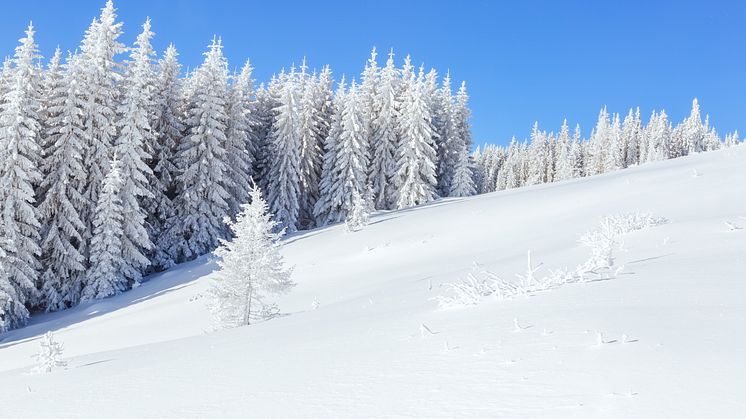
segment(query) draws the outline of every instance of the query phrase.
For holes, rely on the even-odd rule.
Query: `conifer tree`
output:
[[[117,119],[117,102],[119,98],[119,91],[117,85],[122,78],[118,70],[119,65],[114,58],[127,49],[117,40],[122,33],[122,22],[116,22],[116,11],[111,0],[108,0],[98,19],[94,19],[86,32],[81,47],[81,68],[84,74],[81,88],[85,110],[84,119],[84,165],[87,169],[84,196],[89,205],[82,217],[87,226],[84,247],[84,254],[93,229],[91,223],[94,218],[95,205],[98,201],[98,194],[103,184],[103,180],[109,169],[108,165],[113,155],[113,146],[117,133],[116,123]]]
[[[153,246],[145,222],[147,213],[165,204],[161,202],[167,200],[163,191],[151,182],[154,177],[150,166],[146,162],[151,158],[147,151],[154,152],[156,140],[151,128],[152,116],[156,106],[153,100],[154,86],[154,74],[152,66],[153,51],[149,42],[153,35],[149,18],[143,26],[143,30],[137,37],[123,82],[121,100],[118,110],[119,119],[117,125],[119,134],[115,141],[114,152],[119,161],[122,181],[122,187],[119,193],[122,209],[122,260],[120,266],[121,274],[131,283],[139,283],[143,273],[150,263],[146,254]],[[141,205],[142,200],[147,200],[150,205]]]
[[[298,78],[299,94],[300,99],[298,113],[299,118],[298,133],[301,145],[299,160],[300,166],[300,188],[298,226],[304,228],[313,226],[313,207],[318,199],[319,191],[319,182],[321,166],[321,146],[319,142],[319,128],[321,116],[317,101],[317,80],[315,76],[308,76],[307,67],[304,59],[300,73],[296,74]]]
[[[182,111],[182,83],[179,77],[181,67],[177,59],[178,54],[174,46],[170,43],[158,65],[158,69],[155,99],[155,112],[153,124],[153,130],[156,140],[150,165],[153,172],[153,189],[159,191],[162,198],[157,206],[149,211],[146,220],[154,247],[150,254],[150,262],[154,270],[161,270],[172,266],[174,262],[167,250],[174,245],[173,241],[180,239],[168,234],[167,225],[169,219],[174,216],[174,202],[176,187],[176,178],[179,174],[176,164],[176,154],[185,129]]]
[[[248,202],[249,197],[248,192],[252,175],[253,159],[253,153],[252,144],[249,137],[250,128],[249,107],[253,91],[251,76],[252,68],[250,62],[247,60],[240,73],[235,77],[229,89],[227,108],[226,155],[228,172],[232,182],[227,191],[229,195],[228,201],[232,217],[239,212],[242,204]]]
[[[370,135],[371,159],[369,173],[369,182],[371,186],[374,204],[376,209],[393,209],[396,198],[394,183],[396,172],[396,164],[395,155],[398,142],[397,129],[399,104],[397,94],[399,87],[399,72],[394,63],[394,55],[392,50],[389,54],[385,67],[381,71],[375,99],[377,106],[377,114],[372,117]]]
[[[169,252],[176,262],[190,260],[217,248],[220,239],[228,238],[229,233],[223,220],[229,215],[227,188],[233,185],[227,175],[225,142],[227,125],[226,98],[228,90],[227,81],[227,64],[222,52],[222,42],[218,39],[213,39],[202,64],[193,75],[191,96],[188,100],[186,125],[188,134],[181,141],[176,159],[180,174],[177,179],[177,196],[175,200],[175,215],[169,221],[167,234],[172,236]]]
[[[91,241],[90,254],[90,266],[87,271],[85,285],[81,294],[81,301],[87,301],[104,298],[118,294],[127,289],[127,280],[122,271],[123,257],[122,238],[124,234],[123,227],[123,206],[118,194],[124,183],[119,162],[115,159],[110,164],[110,169],[106,176],[95,210],[95,214],[93,223],[94,229]]]
[[[269,191],[268,198],[269,206],[276,218],[280,226],[288,232],[297,232],[300,212],[302,165],[301,167],[302,141],[299,133],[300,123],[301,95],[294,69],[285,79],[280,89],[279,105],[275,110],[275,117],[271,134],[272,148],[272,163],[269,174]]]
[[[333,191],[336,187],[338,160],[338,145],[341,140],[341,136],[343,131],[342,120],[342,116],[345,106],[345,80],[343,76],[334,95],[333,106],[334,112],[332,116],[330,129],[324,143],[324,152],[321,177],[320,182],[320,195],[314,207],[314,215],[317,225],[325,225],[339,220],[332,211],[335,204]]]
[[[462,126],[460,136],[457,127],[457,122],[463,118],[461,104],[454,106],[452,94],[450,73],[446,73],[441,87],[438,91],[436,99],[439,103],[437,108],[440,114],[438,121],[438,132],[437,137],[439,142],[437,150],[438,156],[437,176],[438,182],[438,191],[441,196],[449,196],[451,189],[451,183],[455,174],[456,166],[463,158],[462,154],[464,149],[468,150],[468,145],[463,137],[464,133]],[[463,95],[459,100],[464,100]]]
[[[45,147],[43,153],[42,171],[44,178],[40,188],[43,197],[39,206],[39,212],[42,225],[42,260],[44,267],[41,277],[43,302],[46,311],[58,310],[77,304],[86,267],[86,257],[81,253],[86,227],[82,215],[88,207],[83,195],[87,171],[83,164],[84,127],[83,123],[84,105],[80,88],[83,76],[79,56],[68,55],[64,73],[60,80],[49,84],[50,94],[47,111]]]
[[[266,301],[266,293],[285,293],[295,284],[290,280],[291,270],[284,267],[283,259],[279,251],[279,241],[282,233],[277,222],[273,220],[267,205],[258,188],[252,187],[250,191],[250,203],[242,205],[242,210],[237,216],[235,221],[229,221],[229,227],[234,237],[231,241],[221,240],[221,246],[215,251],[220,269],[215,275],[215,280],[210,291],[212,298],[210,309],[218,328],[228,328],[248,325],[256,320],[271,317],[278,313],[277,306]]]
[[[470,164],[468,152],[465,145],[462,145],[462,150],[458,155],[458,159],[453,170],[453,175],[448,196],[461,197],[474,195],[476,191],[473,179],[473,173]]]
[[[41,156],[39,144],[41,127],[40,120],[40,72],[34,61],[39,57],[34,39],[34,31],[31,23],[15,52],[12,72],[9,78],[9,87],[4,102],[0,108],[0,216],[3,220],[5,237],[3,241],[5,257],[5,271],[17,294],[16,304],[36,305],[38,297],[37,293],[40,249],[40,225],[35,204],[35,188],[42,179],[39,167]],[[17,307],[13,316],[13,327],[24,324],[28,314]]]
[[[396,184],[398,196],[396,203],[397,208],[404,208],[429,202],[436,198],[435,188],[437,181],[435,177],[436,152],[434,148],[430,113],[424,95],[424,81],[422,77],[416,78],[412,69],[411,60],[408,55],[405,61],[402,73],[401,113],[398,125],[400,140],[396,151],[397,167]]]

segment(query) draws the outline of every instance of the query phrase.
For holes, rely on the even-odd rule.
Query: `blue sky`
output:
[[[703,112],[711,114],[711,122],[722,133],[736,129],[746,135],[746,38],[743,28],[746,12],[746,2],[562,1],[426,1],[422,0],[332,1],[275,1],[119,0],[114,2],[125,25],[124,42],[131,43],[147,15],[152,17],[156,48],[161,52],[170,41],[175,42],[185,66],[199,65],[203,51],[215,33],[223,37],[225,52],[232,66],[240,66],[248,56],[254,63],[258,80],[264,80],[282,67],[307,57],[312,68],[329,63],[336,74],[359,75],[373,45],[383,52],[393,47],[399,59],[410,53],[417,64],[422,62],[443,72],[449,69],[456,80],[466,80],[472,100],[475,141],[505,143],[513,136],[526,137],[535,119],[546,129],[557,130],[563,119],[580,123],[586,135],[590,130],[602,105],[624,114],[629,107],[639,105],[646,116],[654,108],[664,108],[675,121],[687,115],[693,97],[699,97]],[[3,54],[11,54],[28,21],[33,19],[43,54],[48,57],[58,43],[63,50],[75,49],[91,19],[97,15],[105,0],[47,1],[4,2],[0,25],[0,44]]]

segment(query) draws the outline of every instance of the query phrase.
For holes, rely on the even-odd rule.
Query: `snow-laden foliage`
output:
[[[267,295],[287,292],[294,285],[290,278],[291,270],[284,266],[282,257],[279,252],[279,240],[283,231],[276,232],[277,222],[273,220],[259,188],[252,186],[249,191],[251,203],[243,205],[235,221],[229,221],[228,225],[235,237],[231,240],[221,240],[221,246],[215,251],[220,269],[216,274],[211,291],[212,301],[209,307],[214,317],[216,328],[230,328],[249,324],[253,321],[273,317],[279,313],[277,306],[267,301]]]
[[[171,237],[168,251],[173,259],[179,262],[192,259],[217,247],[220,239],[227,238],[229,234],[224,223],[225,217],[229,215],[228,194],[227,190],[233,183],[228,174],[225,145],[226,141],[227,118],[226,103],[228,89],[227,80],[227,64],[222,52],[221,40],[213,39],[202,64],[191,78],[191,86],[186,106],[186,118],[187,134],[182,138],[176,157],[179,174],[176,181],[175,214],[169,221],[167,234]]]
[[[348,212],[345,221],[347,231],[352,232],[358,231],[364,227],[369,223],[370,213],[372,203],[366,201],[366,195],[370,200],[370,194],[363,195],[356,191],[353,194],[352,207]]]
[[[35,356],[37,364],[33,371],[37,373],[51,373],[54,369],[67,367],[67,363],[63,358],[64,347],[63,343],[56,341],[52,332],[50,331],[43,335],[40,341],[40,351]]]
[[[90,266],[86,275],[85,286],[82,291],[81,299],[85,301],[103,298],[118,294],[127,288],[127,280],[121,266],[124,261],[123,257],[122,238],[124,234],[124,211],[120,194],[124,181],[122,177],[121,166],[118,160],[112,160],[109,172],[106,176],[95,210],[94,227],[90,249]]]
[[[38,56],[33,27],[29,25],[25,37],[21,39],[12,62],[13,68],[9,80],[9,89],[0,108],[0,216],[3,220],[5,240],[0,242],[4,247],[4,268],[16,295],[16,306],[11,315],[6,313],[6,323],[13,327],[25,324],[29,312],[21,305],[37,303],[38,291],[38,272],[41,267],[39,260],[41,250],[39,244],[41,227],[35,205],[35,188],[41,180],[39,166],[41,157],[39,139],[41,131],[40,116],[40,74],[35,62]]]
[[[588,259],[571,271],[567,269],[549,270],[543,275],[538,274],[541,264],[537,265],[532,262],[531,250],[527,251],[527,262],[525,272],[516,275],[516,280],[505,279],[475,263],[472,271],[464,278],[454,283],[445,283],[441,285],[445,290],[434,298],[440,308],[445,309],[471,306],[479,304],[486,296],[501,300],[525,296],[555,288],[566,284],[614,278],[622,268],[615,268],[614,259],[614,252],[622,246],[622,237],[629,233],[666,223],[667,219],[643,212],[634,212],[603,217],[596,228],[586,233],[580,239],[580,243],[589,248],[591,253]]]

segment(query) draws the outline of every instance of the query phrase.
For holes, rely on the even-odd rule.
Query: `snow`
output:
[[[341,224],[288,236],[281,250],[298,286],[277,301],[286,316],[246,327],[211,333],[205,295],[215,264],[208,255],[151,277],[138,288],[120,295],[60,312],[33,317],[27,327],[0,335],[0,405],[6,417],[533,417],[559,418],[568,417],[736,417],[746,411],[746,340],[742,331],[746,318],[746,230],[731,230],[727,224],[746,227],[746,145],[641,166],[598,176],[471,197],[440,200],[424,206],[374,215],[366,228],[349,234]],[[542,275],[547,269],[572,268],[588,259],[588,250],[577,241],[604,216],[639,211],[668,219],[667,223],[627,234],[614,263],[625,268],[614,279],[572,284],[508,301],[487,298],[471,308],[440,310],[434,298],[446,290],[439,285],[466,277],[475,262],[506,279],[525,272],[527,250]],[[49,330],[64,346],[67,369],[41,374],[31,374],[40,339]]]

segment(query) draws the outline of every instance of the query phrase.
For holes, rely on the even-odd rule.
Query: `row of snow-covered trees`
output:
[[[639,109],[630,111],[623,120],[619,114],[609,115],[605,107],[601,110],[595,127],[587,140],[581,138],[580,127],[576,126],[572,134],[566,120],[557,134],[540,130],[537,122],[533,128],[529,141],[520,143],[514,138],[508,147],[488,145],[473,152],[475,181],[480,194],[494,191],[600,174],[648,162],[675,158],[694,153],[713,150],[739,144],[738,132],[726,135],[723,141],[709,124],[709,117],[702,121],[698,102],[694,98],[690,116],[674,127],[669,121],[665,111],[653,112],[647,124],[643,124]]]
[[[335,83],[329,66],[311,73],[305,64],[280,73],[265,85],[255,86],[249,61],[237,74],[231,74],[219,39],[213,40],[200,67],[183,76],[176,49],[171,45],[159,59],[150,44],[154,35],[149,19],[130,48],[118,41],[123,29],[110,0],[86,32],[79,49],[64,56],[58,49],[43,67],[31,25],[0,73],[0,331],[24,325],[31,310],[60,310],[87,300],[108,297],[138,284],[143,275],[210,252],[232,234],[225,221],[236,216],[255,182],[265,193],[279,230],[294,231],[342,221],[361,197],[377,209],[395,209],[421,204],[443,196],[462,196],[476,193],[469,153],[471,146],[468,99],[464,83],[453,96],[449,74],[440,80],[435,70],[416,69],[408,56],[398,68],[392,52],[381,68],[374,49],[359,81]]]

